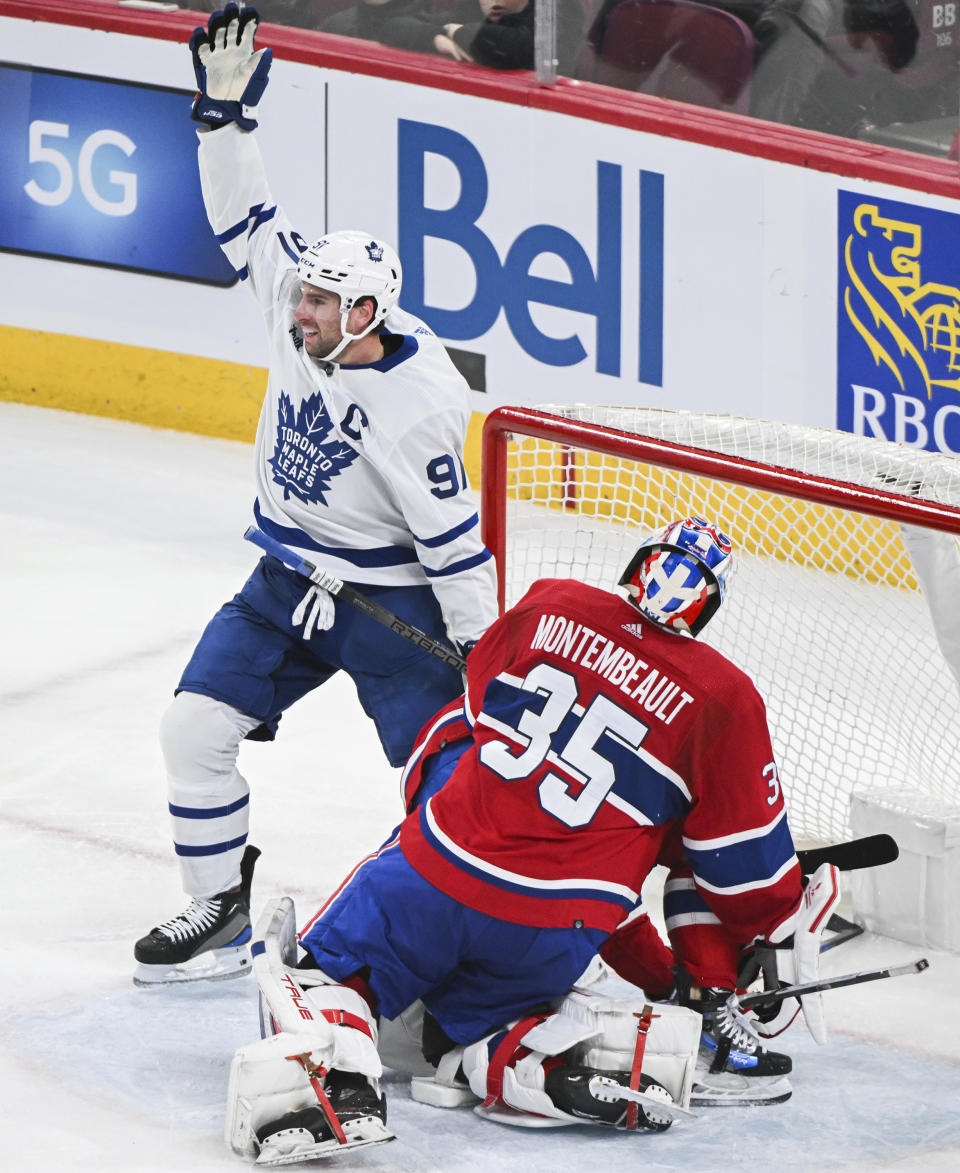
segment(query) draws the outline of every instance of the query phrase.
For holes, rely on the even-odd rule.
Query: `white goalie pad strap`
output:
[[[440,1108],[453,1108],[474,1103],[476,1098],[471,1089],[465,1085],[460,1077],[460,1069],[464,1054],[464,1047],[457,1046],[445,1053],[431,1075],[412,1076],[411,1081],[411,1097],[416,1101]]]
[[[256,1156],[259,1148],[255,1135],[258,1128],[287,1114],[317,1104],[317,1098],[302,1064],[289,1056],[308,1054],[311,1062],[319,1066],[327,1066],[331,1044],[325,1033],[319,1037],[312,1030],[298,1033],[280,1033],[237,1050],[233,1058],[229,1080],[224,1138],[235,1153],[248,1157]]]
[[[803,895],[803,901],[797,916],[794,934],[794,963],[797,983],[802,984],[816,981],[819,975],[821,940],[830,918],[841,899],[839,872],[834,865],[825,863],[820,866],[809,879]],[[806,1026],[816,1042],[822,1046],[827,1040],[827,1030],[823,1012],[822,994],[816,993],[803,996],[800,1000]]]
[[[546,1055],[535,1050],[502,1071],[497,1096],[492,1095],[488,1079],[490,1068],[489,1042],[494,1036],[490,1036],[465,1048],[462,1059],[462,1066],[473,1094],[483,1101],[474,1111],[488,1119],[523,1127],[555,1127],[586,1122],[556,1108],[544,1090],[545,1076],[543,1065]]]

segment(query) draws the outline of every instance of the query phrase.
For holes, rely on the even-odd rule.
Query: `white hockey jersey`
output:
[[[311,561],[350,583],[431,585],[440,604],[449,636],[460,642],[477,639],[496,617],[495,563],[481,541],[476,507],[470,496],[462,455],[470,412],[468,387],[437,338],[423,322],[398,308],[387,314],[385,330],[403,337],[398,349],[377,363],[353,367],[324,363],[307,356],[294,312],[301,297],[297,265],[304,244],[271,195],[254,135],[232,125],[198,134],[201,184],[209,221],[228,259],[259,300],[269,342],[269,378],[256,438],[256,525]]]

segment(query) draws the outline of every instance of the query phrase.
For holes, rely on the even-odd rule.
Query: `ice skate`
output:
[[[792,1069],[792,1062],[789,1056],[764,1049],[750,1028],[749,1017],[724,1005],[703,1011],[703,1026],[691,1097],[691,1106],[743,1106],[781,1103],[790,1098],[792,1090],[788,1076]],[[703,990],[705,999],[724,995],[725,990]]]
[[[256,1135],[259,1146],[256,1166],[273,1167],[318,1159],[359,1147],[386,1143],[395,1137],[386,1127],[386,1097],[378,1094],[364,1075],[333,1070],[324,1077],[324,1090],[333,1116],[331,1120],[321,1103],[290,1113],[257,1129]]]
[[[666,1088],[648,1076],[641,1075],[637,1091],[630,1088],[630,1071],[602,1071],[587,1067],[559,1066],[546,1073],[545,1091],[555,1105],[563,1111],[588,1122],[622,1128],[627,1126],[629,1104],[636,1104],[636,1127],[656,1131],[665,1131],[678,1115],[690,1116],[688,1112],[675,1103]]]
[[[206,899],[193,899],[182,914],[157,926],[135,944],[135,958],[138,963],[133,980],[139,986],[206,980],[220,980],[243,976],[252,970],[247,944],[251,938],[250,895],[253,869],[260,850],[248,844],[241,865],[241,885],[235,890],[221,893]]]

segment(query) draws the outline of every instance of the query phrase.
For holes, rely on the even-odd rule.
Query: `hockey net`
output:
[[[946,660],[931,615],[907,544],[911,533],[954,544],[960,531],[960,460],[841,432],[739,417],[636,408],[550,405],[539,409],[500,408],[485,422],[482,510],[485,541],[498,560],[502,606],[510,607],[538,577],[570,578],[612,589],[642,536],[675,519],[697,513],[716,521],[734,540],[737,564],[726,603],[701,636],[749,673],[765,701],[796,840],[827,842],[849,835],[849,799],[855,790],[908,789],[954,805],[960,803],[960,691],[956,655]]]

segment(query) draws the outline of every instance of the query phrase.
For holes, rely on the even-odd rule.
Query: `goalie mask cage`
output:
[[[927,605],[936,592],[923,593],[908,547],[919,537],[949,544],[953,557],[960,528],[960,460],[846,433],[741,417],[586,405],[496,409],[484,421],[482,507],[484,540],[498,562],[501,610],[514,604],[537,578],[571,578],[612,590],[643,536],[671,521],[694,514],[712,519],[733,538],[735,565],[726,602],[700,636],[749,673],[763,696],[796,840],[827,842],[849,836],[849,798],[854,791],[909,790],[952,805],[960,804],[960,662],[960,582],[943,584],[953,603],[942,623],[952,626],[958,651],[948,665]]]

